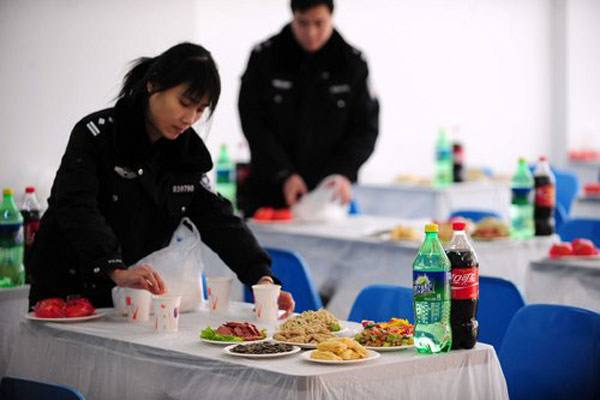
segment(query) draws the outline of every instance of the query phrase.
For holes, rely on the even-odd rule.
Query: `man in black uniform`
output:
[[[378,101],[369,90],[367,65],[360,52],[349,45],[332,26],[333,0],[291,0],[293,20],[278,34],[257,46],[251,54],[247,69],[242,78],[239,105],[242,127],[251,151],[251,172],[246,184],[244,199],[246,216],[252,216],[258,207],[267,206],[279,208],[294,205],[302,195],[316,187],[326,176],[335,175],[336,196],[344,203],[348,203],[352,197],[351,183],[356,181],[359,168],[366,161],[373,151],[378,132]]]

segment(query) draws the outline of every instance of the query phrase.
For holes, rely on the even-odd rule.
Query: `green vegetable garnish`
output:
[[[215,341],[236,342],[243,342],[243,339],[239,337],[231,335],[224,335],[218,334],[209,326],[202,331],[200,336],[202,339]]]

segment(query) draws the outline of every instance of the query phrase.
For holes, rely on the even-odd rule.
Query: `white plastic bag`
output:
[[[179,226],[175,231],[168,246],[152,253],[136,262],[131,268],[143,264],[148,264],[159,273],[165,284],[169,293],[182,296],[180,310],[184,312],[196,309],[200,304],[204,302],[202,280],[201,276],[204,268],[202,257],[200,234],[194,224],[187,218],[183,218]],[[113,291],[113,302],[118,312],[123,313],[125,306],[125,300],[123,294],[123,288],[115,287]]]
[[[292,212],[294,220],[315,221],[325,221],[340,220],[346,218],[348,214],[349,205],[343,205],[340,200],[334,198],[334,194],[336,190],[336,175],[332,175],[327,177],[312,191],[303,196],[299,202],[292,206]]]

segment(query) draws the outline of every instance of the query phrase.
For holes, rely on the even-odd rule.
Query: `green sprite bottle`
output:
[[[511,180],[511,185],[512,197],[510,210],[511,224],[511,234],[514,239],[527,239],[533,237],[535,232],[534,219],[534,206],[532,200],[532,190],[534,187],[534,179],[524,158],[520,158],[517,169]]]
[[[433,184],[438,187],[442,187],[451,185],[453,181],[453,170],[452,149],[450,143],[447,138],[446,132],[442,129],[438,132],[438,138],[435,145],[436,161],[435,168],[435,172]]]
[[[3,194],[3,201],[0,206],[0,288],[6,288],[24,285],[25,279],[25,273],[23,263],[24,248],[23,225],[23,219],[21,214],[15,204],[13,196],[14,194],[12,189],[4,189]]]
[[[425,229],[426,237],[413,263],[413,296],[415,319],[414,341],[417,352],[430,354],[435,353],[448,352],[452,344],[452,334],[450,321],[451,291],[450,281],[451,275],[451,264],[438,238],[438,226],[434,224],[426,224]]]
[[[216,188],[217,192],[230,201],[235,206],[236,191],[235,170],[235,165],[232,161],[228,153],[227,145],[222,143],[216,165]]]

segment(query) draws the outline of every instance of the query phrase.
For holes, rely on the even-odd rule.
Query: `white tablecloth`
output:
[[[547,303],[569,305],[589,309],[600,313],[600,258],[595,260],[545,260],[532,263],[527,277],[527,301],[531,303]]]
[[[452,211],[461,209],[486,210],[495,211],[499,213],[503,219],[509,220],[510,192],[508,184],[493,182],[466,182],[452,185],[446,188],[436,188],[429,186],[408,185],[404,184],[374,185],[357,185],[354,189],[354,194],[363,213],[369,215],[377,215],[392,216],[404,218],[426,218],[447,219]]]
[[[400,223],[413,226],[422,231],[426,220],[406,220],[388,217],[380,217],[361,215],[337,222],[323,223],[297,223],[264,225],[251,223],[250,227],[262,245],[297,251],[306,261],[312,274],[317,288],[324,291],[336,289],[327,309],[339,317],[346,318],[353,302],[362,288],[372,284],[393,284],[412,287],[412,263],[420,246],[420,241],[391,242],[375,237],[371,233],[381,230],[389,229]],[[480,262],[480,275],[495,276],[511,280],[520,288],[522,292],[526,292],[526,274],[530,262],[544,258],[557,237],[551,236],[522,241],[507,240],[492,242],[474,242],[474,247]]]
[[[572,206],[571,215],[572,218],[593,218],[600,219],[600,197],[581,197],[576,199]]]
[[[228,320],[252,320],[251,305],[235,302],[227,315],[211,313],[205,309],[181,315],[180,332],[172,334],[156,334],[151,323],[131,323],[113,314],[100,320],[77,324],[62,324],[27,322],[21,324],[8,372],[12,376],[56,382],[78,388],[88,400],[113,399],[158,399],[237,399],[375,399],[508,399],[506,383],[494,349],[490,345],[480,344],[470,351],[454,351],[440,356],[422,356],[411,350],[383,354],[379,359],[360,364],[339,366],[315,364],[301,359],[300,354],[275,359],[251,360],[224,355],[220,346],[206,344],[199,341],[199,333],[206,325],[217,326]]]
[[[0,288],[0,377],[4,376],[13,346],[16,332],[19,323],[23,320],[28,308],[29,285],[16,288]]]

